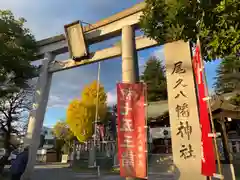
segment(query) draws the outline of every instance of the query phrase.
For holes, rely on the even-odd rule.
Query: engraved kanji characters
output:
[[[186,87],[187,85],[183,83],[183,78],[182,80],[181,78],[177,80],[176,83],[176,84],[173,89],[175,89],[179,86],[181,85],[182,87]]]
[[[177,117],[179,118],[180,117],[189,117],[190,114],[188,104],[186,103],[181,104],[183,105],[177,105],[175,109],[177,113]]]
[[[182,68],[183,61],[182,63],[182,61],[178,61],[178,62],[174,64],[174,66],[173,70],[171,74],[175,74],[174,73],[178,74],[182,74],[186,72],[186,70]]]
[[[181,153],[180,158],[184,158],[185,160],[192,157],[195,157],[193,153],[194,153],[193,148],[192,150],[192,146],[190,143],[187,147],[186,145],[181,145],[180,153],[180,155]]]
[[[185,89],[188,85],[184,81],[184,77],[183,77],[186,72],[186,70],[183,65],[183,61],[179,61],[175,63],[171,74],[175,74],[176,76],[176,80],[174,86],[173,84],[173,89],[178,91],[176,95],[174,95],[174,98],[179,100],[182,103],[176,105],[175,110],[177,114],[177,118],[181,121],[178,122],[180,123],[177,129],[176,135],[181,137],[181,139],[185,141],[185,137],[187,138],[186,140],[190,140],[193,129],[191,125],[189,124],[188,119],[190,115],[190,110],[187,102],[181,101],[183,100],[179,97],[188,98],[186,93],[184,91],[184,87]],[[180,148],[180,158],[187,159],[193,157],[194,157],[194,152],[191,144],[186,145],[183,143]]]
[[[180,94],[181,95],[186,98],[187,96],[183,93],[185,92],[181,91],[175,96],[175,99],[179,98]]]
[[[186,72],[186,70],[182,68],[182,62],[180,61],[176,63],[175,62],[174,67],[172,73],[173,74],[182,74]],[[183,83],[183,79],[182,78],[178,78],[174,87],[172,88],[175,89],[177,88],[181,85],[184,89],[184,87],[188,86],[187,85]],[[186,98],[187,97],[183,90],[179,90],[181,91],[175,96],[175,99],[179,98],[181,95]]]
[[[189,125],[188,121],[182,122],[181,120],[180,122],[180,126],[179,124],[177,135],[179,135],[183,138],[185,134],[187,137],[189,141],[190,139],[190,137],[192,133],[192,126]]]

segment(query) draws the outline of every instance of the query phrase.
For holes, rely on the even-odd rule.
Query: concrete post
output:
[[[34,166],[36,162],[36,155],[37,151],[40,141],[40,135],[42,128],[45,113],[48,100],[49,93],[51,84],[52,74],[48,73],[48,67],[50,62],[54,60],[54,56],[50,53],[46,53],[40,70],[40,74],[38,80],[36,88],[36,91],[34,96],[32,109],[30,113],[29,118],[27,134],[25,138],[25,145],[29,145],[29,155],[28,164],[25,172],[23,178],[24,180],[28,180],[31,179]]]
[[[122,30],[122,81],[125,83],[135,83],[139,81],[138,60],[137,57],[135,41],[135,35],[134,30],[132,26],[124,26]],[[125,179],[129,180],[133,180],[136,178],[132,178],[128,177]]]

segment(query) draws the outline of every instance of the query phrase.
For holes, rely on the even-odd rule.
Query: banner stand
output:
[[[117,102],[118,108],[117,106],[118,116],[118,154],[120,165],[120,174],[122,177],[133,178],[138,178],[145,179],[147,178],[146,159],[147,161],[146,133],[145,106],[145,85],[142,83],[117,83]]]
[[[145,103],[144,101],[145,105],[144,103],[145,109],[145,122],[146,128],[145,126],[146,141],[146,175],[147,175],[146,179],[148,179],[148,166],[149,158],[148,160],[149,155],[148,157],[149,152],[148,139],[148,101],[147,97],[148,99],[147,92],[147,85],[144,83],[143,82],[144,86],[144,91]]]
[[[201,54],[201,46],[199,38],[198,38],[196,46],[199,46],[200,56],[200,61],[202,65],[202,71],[203,77],[205,88],[205,93],[206,97],[209,97],[209,93],[207,84],[207,80],[206,76],[205,69]],[[213,136],[214,145],[215,147],[215,151],[217,159],[218,171],[220,176],[222,176],[223,177],[219,179],[223,180],[224,179],[222,171],[222,167],[220,159],[220,157],[218,149],[216,136]],[[211,99],[209,98],[205,101],[207,101],[207,103],[210,119],[212,129],[212,133],[215,134],[216,134],[216,131],[212,115],[211,105],[209,101]],[[213,178],[211,177],[209,177],[210,180]],[[191,45],[192,46],[192,43],[190,43]],[[192,49],[192,47],[190,48]]]

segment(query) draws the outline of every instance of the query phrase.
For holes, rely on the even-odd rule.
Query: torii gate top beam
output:
[[[138,28],[139,19],[145,6],[145,5],[144,1],[132,7],[114,15],[110,17],[97,22],[97,23],[90,25],[84,26],[83,30],[85,35],[86,40],[88,45],[108,39],[116,36],[120,35],[122,27],[126,25],[131,25],[137,28]],[[38,58],[42,58],[44,54],[48,52],[52,52],[56,55],[68,52],[68,48],[67,43],[65,37],[66,36],[62,34],[56,36],[41,40],[37,42],[37,43],[39,47],[39,51]]]
[[[122,28],[126,26],[131,26],[135,28],[138,28],[140,18],[142,14],[143,8],[144,10],[146,4],[143,2],[110,17],[100,21],[94,24],[85,26],[83,29],[84,34],[87,45],[93,44],[116,36],[121,35]],[[121,50],[121,46],[116,45],[112,47],[103,49],[104,50],[99,50],[90,54],[89,58],[81,60],[77,62],[71,59],[63,61],[55,61],[50,63],[49,70],[51,73],[68,69],[77,67],[86,64],[88,64],[116,57],[121,56],[122,51]],[[68,52],[68,45],[64,35],[63,34],[57,36],[42,40],[38,41],[39,49],[39,53],[37,58],[43,58],[44,54],[50,52],[56,55]],[[157,42],[146,37],[142,36],[136,38],[136,50],[140,50],[152,47],[157,45]]]

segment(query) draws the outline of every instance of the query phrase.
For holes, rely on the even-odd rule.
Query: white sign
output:
[[[0,157],[4,156],[6,152],[4,148],[0,148]]]
[[[67,163],[68,161],[68,155],[62,155],[62,159],[61,163]]]
[[[171,138],[171,132],[170,127],[158,127],[156,128],[151,128],[150,132],[152,139],[157,139],[161,138],[162,139],[167,138]]]

